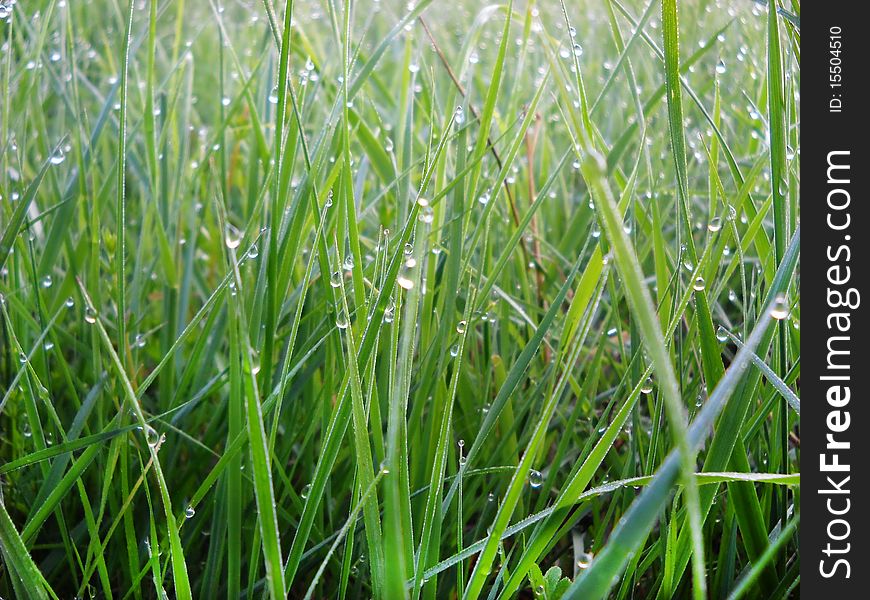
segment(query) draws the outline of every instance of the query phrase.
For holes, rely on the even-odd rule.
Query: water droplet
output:
[[[539,584],[535,589],[535,595],[538,596],[543,596],[545,591],[545,590],[544,586]]]
[[[578,43],[574,43],[573,46],[573,54],[577,57],[578,57],[582,56],[583,52],[583,47]]]
[[[146,424],[144,432],[145,434],[146,442],[150,447],[154,448],[159,444],[161,437],[159,433],[151,426]]]
[[[50,351],[55,347],[54,343],[50,341],[46,341],[45,343],[44,341],[43,347],[45,351]]]
[[[719,74],[723,74],[726,72],[727,68],[723,60],[720,59],[717,64],[715,68],[716,73]]]
[[[345,329],[348,327],[349,323],[347,316],[344,310],[342,308],[337,314],[335,323],[337,328],[341,329]]]
[[[228,249],[237,249],[241,242],[241,236],[238,230],[234,227],[230,225],[227,225],[225,233],[225,244]]]
[[[256,243],[255,243],[250,246],[250,247],[247,253],[248,258],[251,259],[256,259],[259,255],[259,248]]]
[[[532,469],[529,473],[528,479],[530,487],[534,489],[538,489],[543,485],[544,481],[542,473],[538,470]]]
[[[58,147],[50,157],[49,162],[53,165],[58,165],[64,162],[65,158],[65,154],[62,148]]]
[[[268,98],[269,103],[274,105],[278,103],[279,97],[279,90],[277,84],[270,92]]]
[[[185,518],[190,519],[194,517],[195,515],[195,509],[191,506],[189,505],[185,510]]]
[[[74,299],[71,296],[66,299],[65,304],[65,305],[68,309],[72,309],[74,307],[75,303]]]
[[[455,110],[454,117],[454,121],[457,125],[461,125],[464,121],[464,111],[462,106],[457,106]]]
[[[354,268],[354,260],[353,255],[349,254],[345,258],[342,265],[343,269],[350,271]]]
[[[428,206],[426,206],[421,209],[419,214],[418,219],[421,223],[427,224],[431,224],[434,219],[434,212],[432,208]]]
[[[454,357],[458,356],[459,352],[459,344],[453,344],[450,348],[449,352],[452,357]]]
[[[96,323],[97,318],[97,314],[96,310],[91,307],[86,307],[84,315],[84,319],[88,324],[92,324]]]
[[[782,320],[789,316],[789,306],[788,301],[785,295],[779,294],[775,298],[770,310],[770,313],[773,318],[777,320]]]
[[[490,195],[487,191],[480,196],[478,197],[478,201],[480,204],[485,206],[489,202],[490,198]]]
[[[587,569],[591,564],[594,557],[593,553],[587,553],[583,552],[578,557],[577,564],[577,568],[581,570]]]
[[[399,275],[397,278],[397,283],[402,289],[407,290],[411,290],[414,286],[414,281],[404,275]]]
[[[703,277],[699,276],[694,280],[693,286],[693,290],[698,291],[702,291],[705,289],[706,283]]]
[[[465,333],[467,329],[467,321],[465,320],[460,320],[456,327],[456,330],[460,335]]]
[[[650,394],[653,389],[653,384],[651,379],[647,378],[642,385],[640,391],[644,394]]]
[[[709,223],[707,227],[709,231],[714,233],[719,231],[721,228],[721,219],[718,217],[714,217]]]
[[[342,274],[340,270],[335,270],[332,274],[330,278],[330,284],[332,288],[337,288],[341,286],[342,278]]]
[[[303,499],[307,499],[309,496],[311,489],[311,484],[306,484],[308,485],[305,485],[300,493],[300,497]]]
[[[717,327],[716,335],[718,342],[726,342],[729,337],[727,329],[721,325]]]
[[[43,288],[49,288],[52,286],[53,282],[51,275],[47,275],[41,280],[41,284]]]

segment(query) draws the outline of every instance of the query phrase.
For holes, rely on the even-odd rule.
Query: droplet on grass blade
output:
[[[159,444],[161,436],[154,428],[149,425],[145,425],[144,431],[146,442],[150,447],[154,448]]]
[[[777,320],[782,320],[789,316],[789,306],[788,301],[785,295],[779,294],[775,298],[770,310],[771,317]]]
[[[642,385],[640,391],[644,394],[650,394],[653,389],[653,384],[651,379],[647,378]]]

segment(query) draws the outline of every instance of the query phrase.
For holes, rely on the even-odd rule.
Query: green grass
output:
[[[0,195],[0,596],[7,598],[526,598],[629,599],[797,597],[800,508],[799,87],[799,4],[622,0],[480,3],[291,1],[0,1]]]

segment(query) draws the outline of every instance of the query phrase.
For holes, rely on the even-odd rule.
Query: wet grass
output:
[[[15,598],[512,598],[790,598],[799,582],[799,121],[799,3],[638,1],[472,3],[290,2],[0,0],[0,596]]]

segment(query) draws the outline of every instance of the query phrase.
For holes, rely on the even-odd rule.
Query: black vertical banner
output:
[[[805,598],[866,598],[870,569],[866,560],[870,543],[867,524],[868,496],[867,472],[870,461],[870,411],[861,373],[868,368],[867,353],[860,350],[868,341],[867,308],[870,267],[870,218],[867,211],[869,170],[867,148],[869,95],[866,79],[870,40],[863,15],[866,5],[860,2],[808,2],[809,13],[802,14],[801,72],[802,112],[801,203],[802,220],[806,223],[801,259],[802,389],[801,450],[801,595]]]

